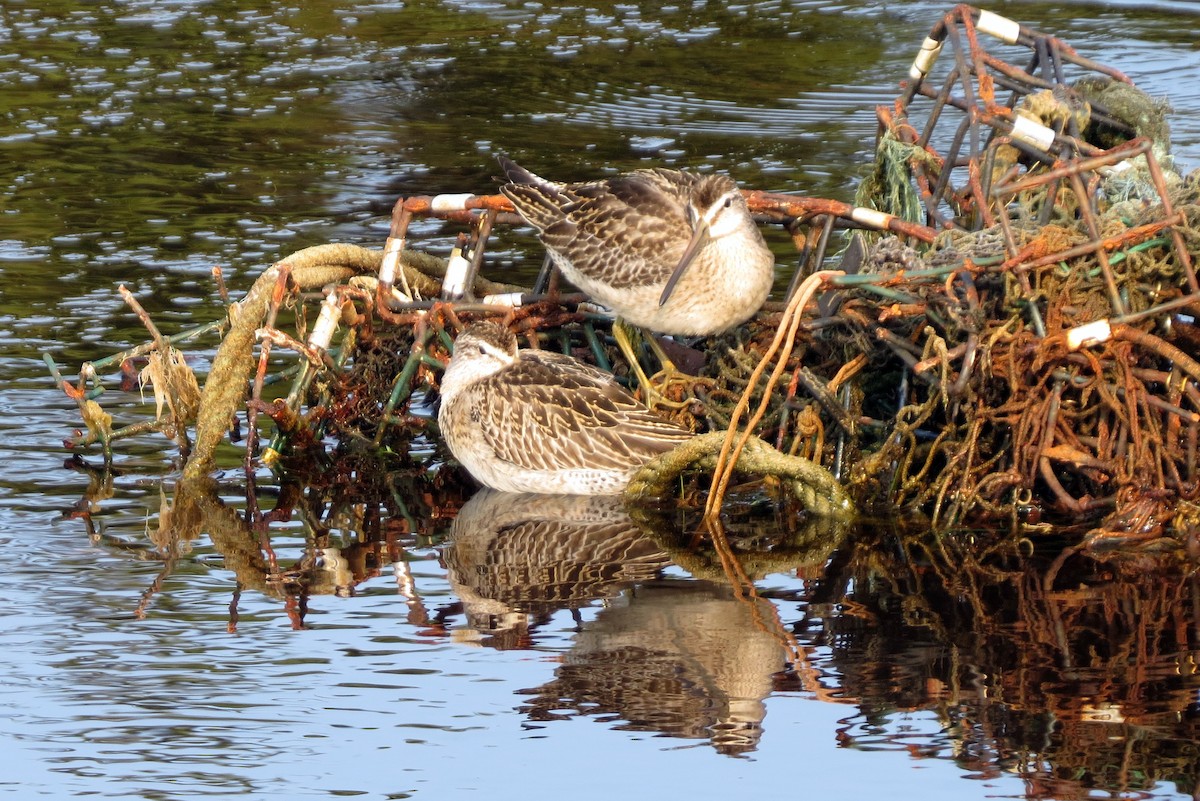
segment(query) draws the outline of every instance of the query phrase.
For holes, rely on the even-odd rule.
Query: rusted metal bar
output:
[[[1170,218],[1153,223],[1128,229],[1116,236],[1105,240],[1088,242],[1036,258],[1030,258],[1030,253],[1023,251],[1008,259],[994,270],[1000,272],[1011,270],[1018,272],[1027,272],[1047,265],[1069,260],[1098,251],[1114,251],[1149,239],[1170,226],[1180,224],[1185,219],[1181,213],[1177,213]],[[1189,296],[1189,302],[1195,302],[1196,296]],[[1133,315],[1129,315],[1127,319],[1135,319]]]
[[[495,209],[490,209],[481,215],[474,233],[471,247],[470,266],[464,282],[464,292],[467,298],[474,298],[472,289],[475,277],[479,272],[482,265],[486,242],[490,234],[498,213]]]
[[[1152,143],[1143,136],[1118,145],[1108,151],[1096,151],[1095,155],[1055,165],[1052,169],[1034,174],[1013,182],[993,188],[993,194],[997,196],[1004,195],[1012,196],[1028,190],[1043,186],[1055,179],[1077,176],[1087,172],[1096,172],[1108,167],[1113,167],[1129,159],[1144,155],[1150,154]]]
[[[788,218],[807,219],[820,214],[825,214],[851,221],[865,227],[911,237],[930,244],[938,233],[930,227],[908,222],[889,214],[870,209],[858,207],[839,201],[768,192],[757,190],[742,191],[751,210],[756,213],[773,212]]]
[[[937,232],[929,227],[907,222],[896,217],[871,209],[860,208],[841,201],[754,190],[743,190],[743,194],[752,213],[789,219],[809,219],[818,215],[827,214],[863,227],[888,231],[931,243]],[[409,214],[443,217],[460,212],[472,212],[488,210],[499,212],[512,212],[512,206],[504,195],[466,195],[413,196],[401,199],[397,205],[400,210]],[[494,222],[505,222],[503,215],[498,215]]]
[[[1171,227],[1171,234],[1177,257],[1184,268],[1190,292],[1195,293],[1200,291],[1200,286],[1194,268],[1191,254],[1183,238],[1182,232],[1177,227]],[[1146,164],[1163,207],[1164,216],[1169,217],[1173,216],[1172,204],[1161,167],[1154,156],[1152,149],[1148,149],[1146,155]]]
[[[386,418],[392,415],[395,409],[411,395],[412,383],[421,364],[421,358],[434,332],[426,316],[417,321],[414,333],[414,338],[409,355],[401,371],[397,374],[383,412],[384,419],[380,421],[374,441],[375,446],[381,444],[387,427]]]
[[[1099,263],[1108,295],[1109,303],[1117,315],[1124,315],[1126,310],[1106,249],[1101,241],[1101,234],[1095,213],[1091,206],[1091,195],[1087,190],[1079,173],[1071,173],[1069,178],[1077,198],[1079,211],[1093,243],[1098,245],[1093,251]]]
[[[819,228],[816,245],[811,240],[811,235],[806,237],[802,248],[798,266],[792,277],[785,295],[785,299],[790,299],[798,287],[807,276],[819,268],[823,264],[830,235],[833,229],[835,217],[827,215],[819,215],[811,219],[814,228]]]
[[[1112,328],[1113,339],[1128,341],[1136,344],[1153,352],[1157,355],[1172,362],[1177,368],[1186,373],[1194,380],[1200,381],[1200,363],[1173,345],[1150,333],[1128,325],[1117,325]]]
[[[1042,42],[1045,57],[1054,61],[1050,68],[1065,61],[1092,72],[1096,72],[1127,84],[1133,82],[1120,71],[1081,56],[1065,42],[993,13],[964,4],[958,4],[935,23],[910,71],[909,93],[904,98],[904,103],[910,102],[912,86],[922,82],[935,63],[947,39],[953,40],[954,33],[961,28],[974,50],[984,53],[977,37],[977,32],[984,32],[1008,44],[1024,47],[1036,52],[1038,45]],[[1013,77],[1038,87],[1043,80],[1026,71],[1010,67]],[[1036,66],[1038,59],[1031,64]]]
[[[376,289],[375,310],[384,320],[392,321],[391,305],[393,284],[398,276],[401,280],[406,300],[414,300],[412,292],[409,288],[400,262],[408,226],[414,214],[402,200],[393,206],[389,235],[385,243],[384,258],[379,270],[379,276]]]

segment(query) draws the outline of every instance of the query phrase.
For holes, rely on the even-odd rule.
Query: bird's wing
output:
[[[618,177],[599,185],[588,185],[571,190],[580,198],[569,210],[568,217],[572,227],[561,232],[553,228],[546,231],[543,238],[547,246],[559,249],[581,271],[603,278],[604,282],[615,288],[661,284],[666,281],[675,268],[692,233],[685,201],[677,191],[678,187],[657,179],[653,171],[640,171]]]
[[[620,469],[649,460],[692,436],[687,430],[650,412],[610,377],[592,368],[580,370],[579,363],[559,364],[557,358],[544,359],[545,352],[527,352],[500,377],[489,378],[477,385],[480,393],[474,405],[486,419],[479,421],[479,428],[498,458],[525,469],[544,470],[579,468]]]
[[[544,182],[536,184],[510,184],[500,188],[524,219],[540,231],[543,244],[566,259],[578,272],[601,279],[614,289],[663,283],[672,274],[693,231],[686,212],[686,197],[694,177],[686,173],[660,169],[635,171],[603,181],[566,185]]]
[[[500,191],[511,201],[514,207],[523,219],[542,232],[554,226],[562,224],[566,218],[564,208],[572,201],[561,192],[551,186],[536,184],[508,184],[500,187]]]
[[[602,389],[614,384],[619,391],[624,391],[615,380],[612,374],[599,368],[580,361],[574,357],[548,350],[523,349],[521,353],[521,361],[539,362],[545,369],[573,387],[590,384]]]

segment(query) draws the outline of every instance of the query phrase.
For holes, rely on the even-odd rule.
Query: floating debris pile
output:
[[[860,189],[856,204],[755,191],[743,193],[758,222],[785,226],[801,254],[788,293],[732,332],[681,344],[670,356],[694,375],[661,388],[663,411],[701,431],[726,432],[695,460],[663,459],[634,483],[666,488],[681,468],[712,482],[708,511],[716,515],[739,454],[760,439],[773,453],[814,466],[812,473],[762,457],[750,471],[803,477],[809,507],[846,491],[859,508],[922,511],[937,529],[986,524],[1035,531],[1040,524],[1089,522],[1088,545],[1148,543],[1175,548],[1198,531],[1196,453],[1200,435],[1199,286],[1192,260],[1199,250],[1200,180],[1174,173],[1163,104],[1146,97],[1117,71],[1079,56],[1065,43],[988,12],[956,5],[928,36],[894,106],[880,107],[876,168]],[[611,320],[580,296],[487,281],[485,249],[494,226],[519,222],[503,195],[401,198],[383,252],[336,244],[302,251],[268,269],[222,323],[153,344],[84,366],[77,386],[56,378],[79,403],[87,428],[71,445],[110,444],[121,436],[95,401],[101,369],[201,334],[225,333],[200,399],[174,397],[158,376],[183,360],[163,355],[152,378],[168,413],[132,432],[157,428],[181,441],[190,477],[207,474],[234,416],[248,407],[247,463],[312,459],[328,448],[362,443],[407,459],[440,461],[438,431],[422,405],[466,320],[497,315],[532,346],[559,348],[623,377],[632,371],[610,340]],[[470,226],[446,261],[405,248],[413,215],[434,215]],[[283,347],[300,354],[286,397],[265,401],[271,351]],[[259,414],[276,423],[269,445],[257,443]],[[297,331],[286,334],[277,322],[296,300]]]
[[[959,5],[934,27],[894,108],[879,109],[881,128],[876,177],[904,175],[908,181],[877,180],[866,187],[878,207],[920,215],[941,232],[932,245],[919,251],[891,239],[878,240],[859,272],[864,283],[843,293],[827,330],[844,336],[815,336],[808,360],[846,364],[866,355],[875,387],[881,375],[899,375],[901,398],[883,447],[855,462],[858,479],[878,486],[875,498],[929,510],[938,529],[1006,517],[1020,521],[1104,519],[1087,537],[1092,544],[1158,540],[1164,533],[1195,530],[1195,509],[1186,500],[1197,494],[1196,455],[1200,368],[1194,357],[1200,296],[1193,264],[1200,211],[1200,182],[1172,173],[1164,105],[1141,94],[1121,73],[1077,56],[1065,43],[983,11]],[[984,48],[981,32],[1029,56],[1027,68],[1015,68]],[[939,51],[948,44],[952,59],[940,88],[928,78]],[[861,384],[864,411],[879,396]]]

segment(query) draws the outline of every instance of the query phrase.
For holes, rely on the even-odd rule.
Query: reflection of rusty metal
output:
[[[953,538],[917,530],[887,532],[877,529],[855,533],[812,589],[800,619],[789,623],[806,647],[821,655],[814,659],[830,696],[858,698],[859,714],[847,716],[840,734],[845,747],[914,748],[911,720],[927,716],[940,722],[939,736],[931,741],[955,756],[961,768],[987,776],[1006,770],[1023,780],[1036,798],[1076,798],[1154,794],[1173,781],[1186,798],[1193,796],[1200,769],[1196,700],[1200,685],[1195,655],[1200,647],[1200,581],[1186,564],[1172,559],[1098,559],[1072,549],[1053,559],[1018,537],[962,534]]]
[[[180,480],[170,498],[163,497],[157,532],[151,535],[167,574],[195,537],[206,534],[224,560],[224,567],[236,577],[238,592],[248,589],[279,600],[295,628],[303,628],[311,599],[321,595],[354,595],[357,585],[392,573],[399,598],[408,608],[408,622],[421,627],[431,619],[407,563],[434,557],[427,551],[462,504],[466,489],[460,485],[442,484],[436,493],[424,468],[388,472],[376,459],[349,457],[309,474],[297,474],[270,493],[277,505],[268,512],[258,511],[255,480],[248,476],[245,491],[255,501],[246,513],[227,505],[216,484],[206,478]],[[281,558],[279,540],[294,537],[296,532],[270,532],[271,528],[292,520],[303,528],[301,554],[295,559]],[[161,576],[139,605],[139,614],[145,614],[150,599],[161,590]],[[230,631],[237,628],[236,603],[231,606]]]

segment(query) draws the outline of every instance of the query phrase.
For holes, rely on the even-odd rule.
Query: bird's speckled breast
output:
[[[561,270],[570,281],[598,302],[610,307],[628,322],[660,333],[678,335],[704,335],[722,332],[748,319],[759,310],[769,294],[774,280],[774,258],[756,227],[750,226],[741,234],[723,237],[710,243],[687,269],[666,303],[660,307],[659,302],[666,280],[639,286],[616,288],[582,274],[558,254],[553,254]]]

